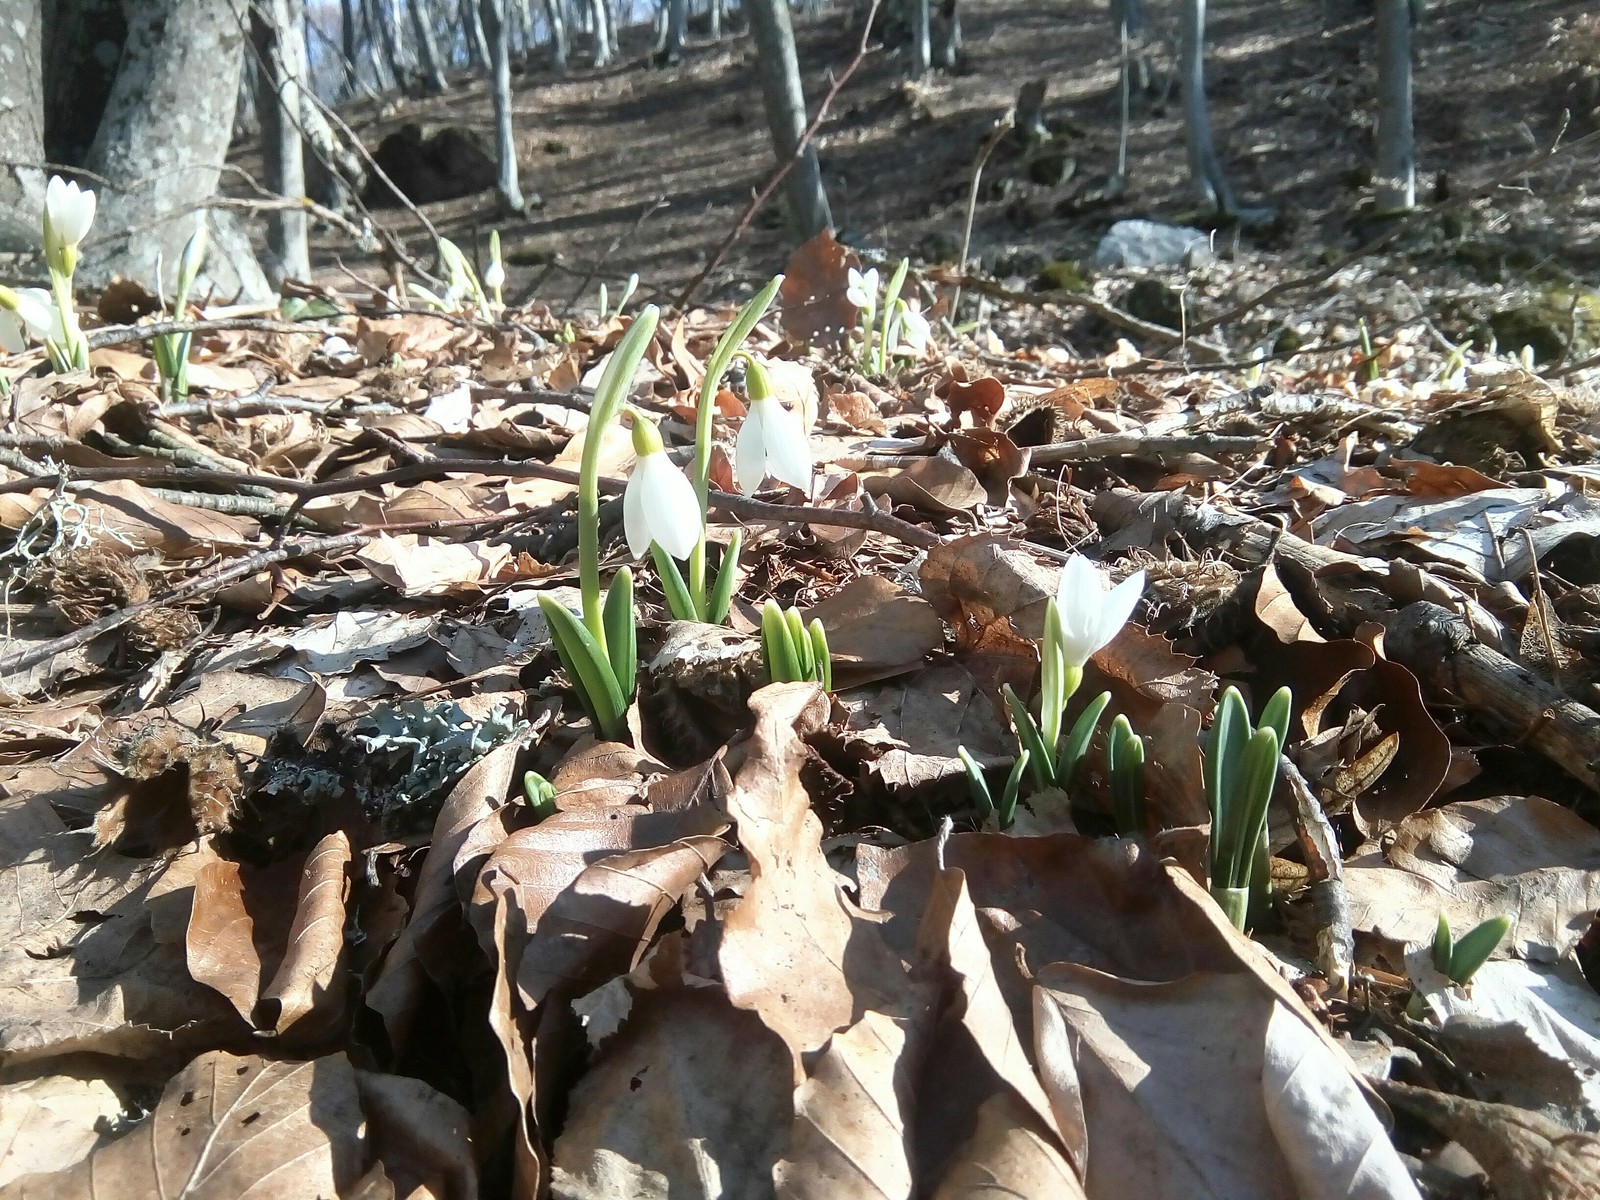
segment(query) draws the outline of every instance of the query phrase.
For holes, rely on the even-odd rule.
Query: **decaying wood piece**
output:
[[[1408,605],[1386,623],[1385,650],[1389,657],[1410,669],[1431,693],[1448,695],[1498,723],[1515,739],[1532,746],[1590,788],[1600,792],[1600,715],[1498,652],[1476,641],[1463,619],[1442,606],[1423,600]]]
[[[1363,621],[1385,625],[1385,655],[1413,671],[1431,701],[1466,706],[1544,755],[1588,787],[1600,792],[1600,716],[1477,639],[1466,621],[1440,604],[1415,598],[1417,590],[1435,582],[1412,564],[1386,564],[1310,543],[1254,517],[1183,499],[1178,493],[1146,494],[1118,489],[1095,496],[1090,512],[1115,547],[1158,547],[1169,536],[1182,537],[1189,545],[1230,553],[1253,565],[1271,561],[1296,569],[1313,584],[1327,630],[1349,637]]]

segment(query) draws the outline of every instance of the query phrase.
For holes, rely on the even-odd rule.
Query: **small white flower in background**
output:
[[[876,307],[879,283],[877,270],[873,268],[862,274],[854,268],[849,268],[846,298],[857,307],[871,313]]]
[[[75,268],[78,247],[92,225],[96,209],[96,199],[93,190],[80,188],[76,181],[67,182],[58,176],[52,176],[47,185],[44,216],[44,240],[47,260],[52,269],[70,276]]]
[[[685,473],[670,460],[653,422],[635,411],[632,438],[637,461],[627,482],[624,497],[624,529],[630,553],[636,559],[647,554],[653,541],[674,558],[687,560],[693,552],[702,531],[702,516],[694,489]]]
[[[750,404],[737,438],[734,467],[738,487],[747,495],[757,492],[768,475],[810,493],[814,461],[801,417],[785,407],[773,394],[765,369],[753,360],[748,360],[747,387]]]
[[[471,429],[472,406],[470,389],[467,383],[463,382],[455,388],[432,396],[423,415],[425,419],[437,422],[446,433],[465,433]]]
[[[502,262],[497,258],[492,260],[483,272],[482,280],[485,285],[491,289],[503,289],[506,279],[506,274]]]
[[[1083,556],[1074,554],[1063,569],[1056,598],[1061,617],[1063,636],[1062,650],[1066,666],[1080,668],[1099,650],[1114,638],[1128,620],[1144,589],[1145,573],[1141,569],[1107,592],[1106,578],[1095,564]]]
[[[920,355],[926,351],[931,330],[930,324],[920,311],[909,307],[902,302],[900,306],[899,333],[899,340],[904,349],[913,354]]]

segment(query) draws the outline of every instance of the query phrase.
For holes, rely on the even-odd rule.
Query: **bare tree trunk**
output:
[[[246,0],[126,0],[128,31],[114,83],[85,166],[109,181],[98,186],[99,214],[80,263],[80,280],[88,286],[103,286],[116,271],[153,288],[158,256],[175,267],[185,242],[203,220],[209,219],[212,242],[203,273],[221,295],[261,301],[272,294],[240,224],[203,205],[215,192],[232,132],[243,56]]]
[[[914,54],[913,63],[914,73],[918,78],[927,74],[932,65],[929,0],[911,0],[912,14]]]
[[[765,108],[779,162],[794,159],[807,123],[805,104],[787,0],[745,0],[744,6],[758,50],[758,66]],[[813,145],[808,145],[786,179],[791,221],[796,232],[806,241],[833,224]]]
[[[513,121],[509,50],[509,34],[505,8],[506,0],[481,0],[482,19],[493,62],[493,88],[498,168],[497,190],[502,205],[511,212],[521,213],[525,210],[524,199],[520,190]]]
[[[265,172],[269,188],[292,200],[304,197],[307,189],[300,121],[305,102],[300,94],[308,74],[303,25],[304,13],[303,0],[255,0],[251,7],[251,34],[256,53],[257,110],[260,122]],[[272,285],[280,286],[285,279],[310,279],[307,215],[303,207],[270,211],[266,216],[267,260],[262,264]]]
[[[1412,46],[1413,20],[1412,0],[1376,0],[1378,94],[1374,174],[1376,210],[1382,214],[1412,208],[1415,202],[1415,149],[1414,144]]]
[[[40,233],[39,221],[44,191],[44,125],[42,12],[39,0],[0,0],[0,29],[7,31],[5,42],[0,43],[0,175],[0,250],[24,251],[38,249]]]
[[[536,46],[535,27],[531,7],[531,0],[510,0],[509,11],[509,19],[521,45],[520,60],[525,67],[532,62]]]
[[[393,87],[404,89],[405,75],[399,53],[385,0],[366,0],[365,9],[370,38],[371,51],[375,69],[380,85],[386,69]]]
[[[1206,0],[1183,0],[1180,46],[1180,65],[1183,93],[1184,129],[1192,180],[1199,198],[1222,214],[1231,215],[1237,211],[1236,202],[1216,152],[1207,108],[1204,79],[1204,43]]]
[[[443,63],[430,14],[426,9],[426,0],[405,0],[417,45],[424,88],[428,93],[436,95],[443,94],[447,89],[447,82],[443,72]]]
[[[545,0],[545,9],[550,32],[550,38],[554,65],[559,72],[567,72],[569,51],[568,32],[564,9],[566,0]]]
[[[722,17],[723,13],[722,0],[709,0],[708,8],[709,34],[712,41],[720,41],[722,34]]]
[[[1134,71],[1133,42],[1142,37],[1144,21],[1142,0],[1112,0],[1111,10],[1119,42],[1119,127],[1117,156],[1112,191],[1119,196],[1126,188],[1128,148],[1131,122],[1131,97]]]
[[[492,76],[493,62],[487,33],[480,17],[478,4],[473,0],[460,0],[459,10],[465,38],[474,67]]]
[[[593,66],[597,68],[606,66],[611,62],[614,52],[614,38],[610,12],[606,0],[590,0],[591,23],[594,41]]]
[[[357,27],[358,19],[359,0],[342,0],[341,9],[341,47],[343,55],[347,62],[353,65],[357,63],[358,47]]]
[[[665,0],[665,11],[666,17],[663,40],[662,51],[665,61],[671,65],[681,61],[688,16],[688,0]]]

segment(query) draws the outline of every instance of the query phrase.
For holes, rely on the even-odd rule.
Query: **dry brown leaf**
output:
[[[867,474],[862,477],[863,484],[873,496],[886,496],[898,504],[906,504],[933,515],[948,515],[963,512],[987,501],[987,493],[973,472],[952,459],[936,455],[917,460],[908,467],[880,474]]]
[[[952,371],[952,376],[936,389],[936,394],[948,403],[951,421],[958,424],[963,413],[972,413],[974,427],[988,428],[1005,405],[1006,393],[1004,385],[991,375],[969,380],[965,378],[965,371]]]
[[[824,229],[792,254],[785,268],[779,298],[779,304],[784,331],[797,342],[829,346],[842,345],[844,339],[857,323],[858,309],[847,299],[848,269],[855,261],[854,255],[836,240],[830,230]]]
[[[914,1098],[913,1081],[906,1067],[907,1030],[904,1023],[880,1012],[867,1010],[853,1025],[833,1035],[821,1049],[806,1081],[795,1091],[795,1118],[791,1141],[772,1173],[779,1195],[797,1200],[896,1200],[913,1195],[913,1174],[908,1124]]]
[[[101,1139],[100,1129],[114,1126],[123,1116],[125,1105],[105,1079],[57,1075],[0,1085],[0,1188],[20,1176],[62,1171],[87,1157]],[[787,1071],[782,1076],[787,1085]]]
[[[772,1194],[772,1169],[785,1145],[794,1113],[788,1048],[755,1015],[732,1007],[719,989],[675,988],[638,993],[620,1033],[606,1042],[571,1096],[568,1115],[554,1147],[552,1195],[563,1200],[673,1200],[687,1196],[753,1197]]]
[[[1269,562],[1264,567],[1254,603],[1254,610],[1257,617],[1282,643],[1289,644],[1302,641],[1322,642],[1326,640],[1317,633],[1306,616],[1301,612],[1280,579],[1274,566]]]
[[[175,504],[158,498],[138,484],[126,479],[91,484],[77,491],[75,500],[81,507],[82,528],[97,539],[113,539],[122,547],[155,549],[172,558],[201,556],[220,549],[235,549],[253,543],[259,535],[260,524],[255,518]],[[17,519],[31,517],[50,497],[43,491],[11,498],[11,503],[0,510],[7,528],[16,528]]]
[[[304,864],[294,920],[280,965],[257,1002],[252,1018],[258,1029],[282,1036],[301,1024],[325,1028],[343,1012],[346,975],[344,970],[346,874],[352,856],[349,838],[341,829],[325,836],[312,851]]]
[[[943,647],[945,638],[943,626],[931,605],[880,575],[862,575],[802,614],[808,624],[813,619],[820,620],[826,630],[837,683],[841,690],[882,679],[919,667],[928,654]]]
[[[996,1092],[980,1105],[973,1134],[955,1153],[954,1164],[931,1195],[933,1200],[990,1200],[995,1197],[1051,1198],[1055,1200],[1086,1200],[1082,1184],[1031,1111],[1013,1092]]]

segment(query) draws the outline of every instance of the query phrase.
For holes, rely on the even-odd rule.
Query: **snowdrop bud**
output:
[[[483,273],[483,283],[491,289],[497,290],[504,287],[506,275],[502,262],[497,258],[491,261]]]
[[[1057,601],[1062,625],[1062,651],[1065,667],[1080,668],[1097,652],[1114,638],[1129,618],[1144,589],[1145,573],[1139,570],[1107,592],[1105,578],[1095,564],[1083,556],[1074,554],[1067,562],[1058,585]]]
[[[740,490],[749,495],[758,491],[764,479],[769,476],[809,492],[812,479],[813,461],[808,439],[799,416],[785,408],[773,394],[766,370],[753,358],[748,358],[747,387],[750,405],[739,433],[735,453],[735,473]]]
[[[70,276],[75,269],[79,245],[92,225],[96,208],[95,194],[92,190],[82,189],[76,181],[67,182],[58,176],[52,176],[47,185],[44,214],[44,241],[47,261],[52,270]]]
[[[687,477],[667,456],[655,424],[635,411],[632,438],[637,461],[626,485],[624,496],[624,529],[630,553],[635,558],[644,557],[653,541],[675,558],[688,559],[701,535],[702,521],[698,499]]]

